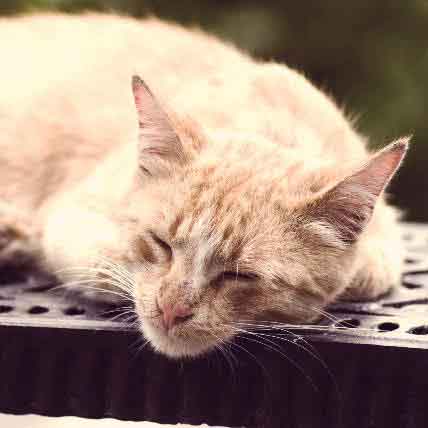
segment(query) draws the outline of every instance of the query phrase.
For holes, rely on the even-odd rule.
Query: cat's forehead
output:
[[[171,240],[178,245],[197,246],[204,246],[207,250],[207,254],[211,252],[218,258],[238,259],[249,246],[257,246],[262,248],[265,244],[279,239],[283,236],[284,222],[284,214],[279,204],[280,196],[276,199],[271,188],[266,192],[250,185],[248,177],[239,177],[235,176],[233,180],[228,180],[224,177],[218,177],[212,181],[208,180],[194,181],[182,194],[178,188],[173,192],[174,196],[169,198],[169,203],[163,207],[163,216],[164,225]]]

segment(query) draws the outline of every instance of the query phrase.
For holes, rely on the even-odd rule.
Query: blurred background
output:
[[[391,188],[393,202],[405,209],[407,221],[428,221],[428,123],[425,111],[428,105],[428,0],[331,0],[298,2],[294,1],[244,0],[181,0],[176,2],[168,0],[0,0],[0,14],[4,15],[43,10],[58,10],[75,13],[86,10],[113,11],[140,17],[150,14],[187,25],[200,27],[234,43],[259,58],[282,61],[300,70],[320,87],[335,97],[348,113],[358,118],[357,129],[369,137],[373,148],[382,146],[398,136],[414,134],[413,144],[408,159]]]

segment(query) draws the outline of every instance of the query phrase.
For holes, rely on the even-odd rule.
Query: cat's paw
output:
[[[356,274],[349,287],[340,295],[340,300],[351,301],[373,301],[387,294],[394,286],[393,282],[389,280],[383,275],[377,275],[376,273],[368,271],[363,271]]]
[[[349,286],[345,290],[340,297],[341,300],[354,301],[369,301],[378,299],[389,292],[400,283],[402,268],[402,262],[399,255],[390,256],[388,251],[380,250],[359,255],[356,269]]]

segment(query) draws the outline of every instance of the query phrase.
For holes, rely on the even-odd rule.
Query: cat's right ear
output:
[[[306,207],[307,212],[313,218],[323,223],[329,225],[329,229],[334,231],[339,241],[344,245],[354,243],[370,220],[374,210],[377,200],[399,167],[406,153],[409,139],[401,138],[377,153],[369,159],[367,163],[351,175],[338,182],[335,186],[319,196]]]
[[[153,177],[160,177],[171,174],[174,169],[185,161],[185,156],[182,144],[172,125],[171,121],[167,114],[143,80],[138,76],[133,76],[132,81],[132,87],[135,103],[137,109],[139,128],[139,165],[141,170],[145,175]]]

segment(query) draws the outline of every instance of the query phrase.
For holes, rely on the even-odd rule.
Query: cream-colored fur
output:
[[[407,145],[401,140],[370,161],[364,141],[332,101],[298,73],[281,64],[256,62],[235,48],[198,31],[190,31],[153,19],[141,21],[109,15],[70,16],[49,14],[0,20],[0,239],[0,260],[10,260],[24,254],[41,258],[52,271],[65,269],[97,275],[91,284],[112,289],[115,284],[134,301],[143,332],[155,348],[171,356],[194,355],[219,345],[249,323],[274,321],[306,322],[318,317],[322,308],[341,295],[357,299],[375,298],[398,282],[401,268],[401,246],[394,211],[380,199],[372,216],[373,205],[399,164]],[[159,305],[174,305],[191,308],[193,315],[166,332],[162,325]],[[223,271],[246,272],[234,280],[222,276]],[[130,79],[138,73],[150,87],[134,77],[133,98]]]

